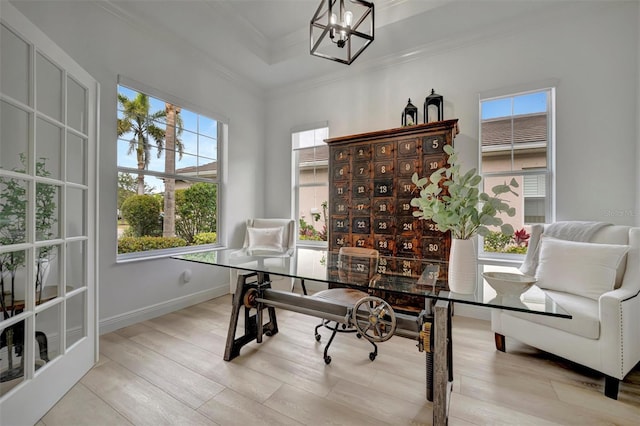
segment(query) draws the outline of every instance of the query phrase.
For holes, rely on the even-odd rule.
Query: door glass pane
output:
[[[36,176],[49,177],[56,179],[61,179],[61,163],[62,141],[62,131],[59,127],[39,118],[38,117],[36,129]]]
[[[24,320],[7,327],[0,326],[0,397],[8,392],[13,388],[24,380],[24,370],[23,366],[24,344],[25,329]]]
[[[85,317],[85,302],[86,292],[82,292],[72,297],[67,300],[66,321],[66,347],[67,349],[82,338],[86,336]]]
[[[36,183],[36,241],[43,241],[60,238],[59,226],[60,220],[60,211],[58,207],[60,204],[60,186],[41,183]]]
[[[86,241],[76,241],[67,243],[66,260],[66,285],[69,291],[86,286]]]
[[[50,246],[40,247],[36,249],[35,277],[36,295],[36,304],[38,305],[52,300],[60,295],[59,288],[61,272],[60,263],[60,246]]]
[[[86,133],[86,90],[70,77],[67,77],[67,125],[83,133]]]
[[[36,340],[39,344],[36,348],[36,360],[39,359],[46,361],[52,360],[61,354],[61,336],[63,335],[61,331],[61,303],[58,303],[40,312],[36,316]],[[60,336],[59,338],[53,339],[54,336]]]
[[[0,256],[1,276],[0,281],[0,287],[4,296],[0,308],[2,311],[2,317],[0,321],[4,319],[10,318],[23,312],[26,286],[26,250],[1,253]]]
[[[36,99],[36,106],[37,110],[59,121],[62,121],[62,101],[63,97],[62,84],[62,70],[52,63],[38,52],[36,62],[36,82],[37,86]]]
[[[3,246],[27,242],[26,241],[27,189],[27,182],[23,180],[4,177],[0,176],[0,242]]]
[[[67,187],[66,222],[66,236],[69,237],[81,236],[85,235],[85,190],[75,188],[71,188]]]
[[[29,73],[29,45],[2,24],[0,35],[0,84],[3,93],[25,104],[29,104],[29,91],[28,87]]]
[[[8,170],[19,171],[25,172],[25,161],[22,161],[22,157],[26,158],[28,151],[28,141],[29,137],[28,122],[28,113],[4,101],[0,101],[0,168]]]
[[[86,139],[77,136],[71,132],[67,132],[67,154],[66,158],[67,172],[67,181],[80,184],[86,184],[86,173],[85,169],[86,155]]]

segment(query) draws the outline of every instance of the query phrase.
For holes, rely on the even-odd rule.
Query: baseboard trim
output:
[[[168,300],[157,304],[138,309],[108,318],[103,319],[99,321],[99,333],[100,335],[112,332],[121,328],[125,327],[160,316],[164,315],[177,310],[218,297],[225,295],[229,293],[228,284],[222,286]]]

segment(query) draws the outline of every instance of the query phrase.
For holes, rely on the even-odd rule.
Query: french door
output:
[[[0,316],[0,424],[33,424],[88,371],[97,359],[96,270],[96,192],[97,106],[99,88],[97,82],[10,4],[2,1],[0,19],[0,268],[1,275]]]

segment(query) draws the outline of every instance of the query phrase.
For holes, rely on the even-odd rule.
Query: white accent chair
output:
[[[640,227],[610,225],[599,229],[587,242],[626,245],[631,247],[617,268],[614,289],[604,293],[597,300],[562,291],[544,290],[547,294],[572,315],[572,320],[496,309],[492,311],[491,327],[495,334],[496,348],[505,352],[505,335],[532,346],[603,373],[605,377],[605,395],[610,398],[617,399],[619,383],[640,360]],[[533,252],[534,234],[541,235],[544,225],[534,225],[529,252]],[[580,293],[580,282],[576,282],[576,293]]]
[[[286,263],[289,262],[295,251],[296,233],[295,220],[291,219],[269,218],[255,218],[246,220],[246,225],[245,236],[242,249],[251,253],[251,245],[249,228],[257,228],[261,229],[272,228],[282,228],[282,250],[280,253],[274,252],[263,253],[269,257],[268,261],[278,261]],[[272,287],[278,289],[292,291],[295,282],[294,278],[278,277],[274,277]],[[230,292],[233,294],[236,288],[237,274],[237,270],[230,269]],[[259,259],[255,262],[265,261],[259,258],[260,254],[253,254]]]

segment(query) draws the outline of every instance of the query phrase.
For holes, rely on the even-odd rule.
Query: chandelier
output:
[[[345,7],[345,0],[321,0],[320,4],[310,23],[310,54],[349,65],[355,60],[374,39],[374,7],[373,3],[361,0],[348,0]]]

